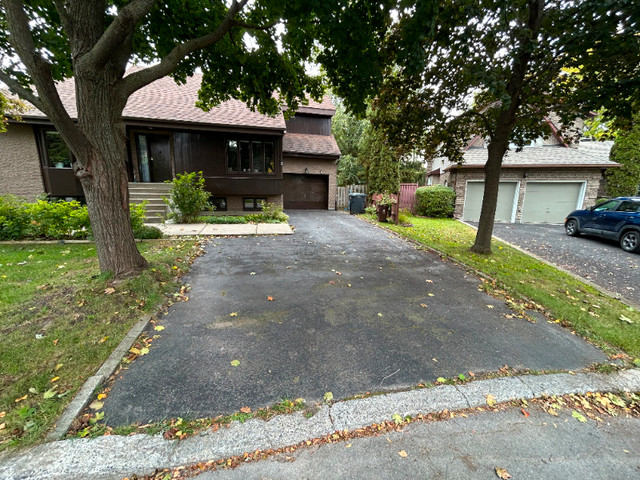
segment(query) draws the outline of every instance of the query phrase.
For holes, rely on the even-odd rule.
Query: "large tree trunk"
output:
[[[470,248],[472,252],[484,254],[491,253],[491,241],[497,204],[500,176],[502,161],[505,153],[508,147],[508,141],[492,140],[488,146],[488,160],[484,167],[485,175],[485,184],[480,218],[474,245]]]
[[[88,78],[76,77],[76,98],[78,109],[78,126],[91,145],[89,149],[79,156],[75,168],[84,189],[101,272],[111,272],[116,279],[136,274],[147,266],[147,262],[137,249],[130,221],[129,208],[128,176],[126,169],[127,152],[125,130],[121,115],[125,101],[114,86],[114,74],[102,71],[103,75]]]

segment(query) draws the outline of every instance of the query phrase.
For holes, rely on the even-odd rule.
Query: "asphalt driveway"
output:
[[[518,368],[575,370],[606,359],[600,351],[555,324],[506,317],[513,313],[502,303],[478,290],[479,279],[432,253],[415,250],[412,245],[360,219],[338,212],[289,212],[297,233],[288,236],[216,238],[207,246],[207,254],[195,262],[188,282],[192,285],[190,300],[172,306],[168,315],[160,319],[165,329],[160,332],[150,330],[148,335],[159,334],[148,354],[135,360],[116,380],[104,406],[107,422],[112,425],[158,420],[178,416],[195,418],[235,412],[245,405],[254,408],[273,404],[283,398],[318,401],[329,391],[337,400],[358,394],[396,389],[462,373],[495,371],[506,364]]]
[[[503,224],[497,223],[494,227],[494,236],[500,238],[580,276],[640,306],[640,254],[623,251],[617,242],[586,236],[570,237],[566,235],[562,225],[548,224]]]

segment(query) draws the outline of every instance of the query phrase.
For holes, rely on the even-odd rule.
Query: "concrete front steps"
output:
[[[163,183],[130,182],[129,187],[130,203],[135,204],[140,204],[147,200],[145,223],[161,224],[166,218],[167,212],[167,206],[162,197],[168,197],[170,193],[171,185]]]

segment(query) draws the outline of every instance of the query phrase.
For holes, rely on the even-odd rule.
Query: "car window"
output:
[[[613,201],[608,201],[594,208],[594,211],[607,211],[614,210],[618,203],[618,201],[612,200]]]
[[[640,202],[628,201],[624,201],[618,206],[617,211],[628,212],[636,212],[640,211]]]

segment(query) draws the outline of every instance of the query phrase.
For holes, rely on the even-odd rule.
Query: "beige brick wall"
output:
[[[0,194],[13,194],[32,201],[34,197],[44,192],[44,187],[40,167],[40,163],[33,129],[30,125],[16,124],[9,124],[6,133],[0,133]]]
[[[335,210],[337,199],[337,165],[335,160],[329,160],[311,159],[291,157],[284,157],[283,173],[287,173],[304,174],[307,168],[309,174],[320,174],[329,175],[329,186],[328,203],[327,208],[330,210]]]
[[[548,168],[544,169],[526,168],[504,168],[501,173],[501,181],[511,180],[520,182],[518,201],[516,216],[516,223],[521,221],[523,204],[526,191],[527,181],[585,181],[586,185],[582,208],[594,205],[599,191],[602,178],[602,170],[598,168]],[[480,169],[461,169],[456,172],[452,172],[450,186],[456,191],[456,196],[454,216],[458,219],[462,217],[464,203],[466,183],[469,180],[484,180],[484,171]]]

